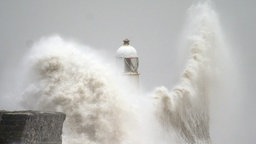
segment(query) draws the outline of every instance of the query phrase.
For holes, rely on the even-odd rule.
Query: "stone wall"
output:
[[[49,112],[27,111],[0,111],[0,144],[61,144],[62,142],[62,137],[61,139],[63,123],[65,119],[65,114],[57,112],[52,112],[54,113]]]

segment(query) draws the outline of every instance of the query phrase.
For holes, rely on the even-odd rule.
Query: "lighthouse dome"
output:
[[[125,38],[124,43],[117,51],[116,56],[122,58],[127,58],[138,57],[136,49],[130,45],[129,46],[129,41],[130,40],[126,39]]]

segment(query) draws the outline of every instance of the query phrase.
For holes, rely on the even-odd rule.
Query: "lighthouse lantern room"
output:
[[[138,70],[139,64],[139,60],[136,49],[130,45],[130,41],[127,39],[126,38],[123,42],[123,44],[117,51],[116,58],[117,56],[117,62],[121,69],[122,68],[123,70],[123,74],[128,77],[128,79],[135,83],[137,86],[139,82],[139,75]]]

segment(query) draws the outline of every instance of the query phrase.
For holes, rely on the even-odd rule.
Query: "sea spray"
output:
[[[129,126],[129,119],[133,116],[128,114],[131,114],[132,108],[129,106],[129,113],[127,112],[126,104],[123,102],[121,88],[118,88],[116,84],[117,83],[113,73],[111,73],[108,66],[104,65],[99,56],[95,55],[93,51],[88,48],[72,42],[64,40],[58,36],[54,36],[46,38],[42,38],[39,42],[35,43],[27,57],[27,80],[26,84],[27,87],[23,95],[23,104],[25,108],[47,111],[60,111],[66,113],[67,117],[64,126],[63,144],[94,144],[119,144],[125,142],[124,137],[128,138],[129,131],[124,129]]]
[[[214,74],[213,62],[215,49],[220,45],[218,45],[219,27],[218,17],[208,1],[204,3],[200,3],[191,7],[188,11],[188,13],[186,41],[188,41],[187,46],[190,51],[189,58],[180,80],[179,84],[170,91],[164,87],[160,87],[156,89],[155,96],[157,100],[157,104],[156,113],[159,120],[162,125],[166,130],[166,132],[171,134],[175,133],[174,139],[178,143],[200,144],[211,143],[211,140],[209,132],[209,104],[208,100],[211,93],[211,81]]]
[[[203,3],[191,7],[188,12],[187,31],[186,39],[190,54],[187,64],[183,73],[179,84],[171,91],[163,87],[158,88],[154,94],[156,100],[146,98],[145,94],[137,95],[129,92],[129,88],[115,72],[114,66],[107,66],[105,61],[97,54],[88,48],[72,42],[64,40],[57,36],[42,39],[33,46],[31,51],[28,55],[27,62],[27,80],[24,84],[26,88],[24,94],[23,105],[28,109],[33,109],[47,111],[59,111],[67,113],[67,119],[64,124],[63,144],[150,144],[159,143],[163,144],[174,143],[180,144],[187,143],[191,144],[195,143],[199,144],[211,143],[209,131],[209,118],[208,99],[211,92],[211,82],[214,71],[212,67],[214,55],[214,49],[218,47],[219,25],[217,16],[208,3]],[[156,117],[152,114],[154,109]],[[156,123],[156,119],[161,123]],[[151,103],[156,102],[155,105]]]

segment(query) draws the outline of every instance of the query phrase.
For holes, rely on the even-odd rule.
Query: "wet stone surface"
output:
[[[62,142],[62,137],[61,139],[63,123],[65,119],[65,115],[64,113],[54,112],[49,112],[29,111],[0,111],[0,144],[61,144]]]

